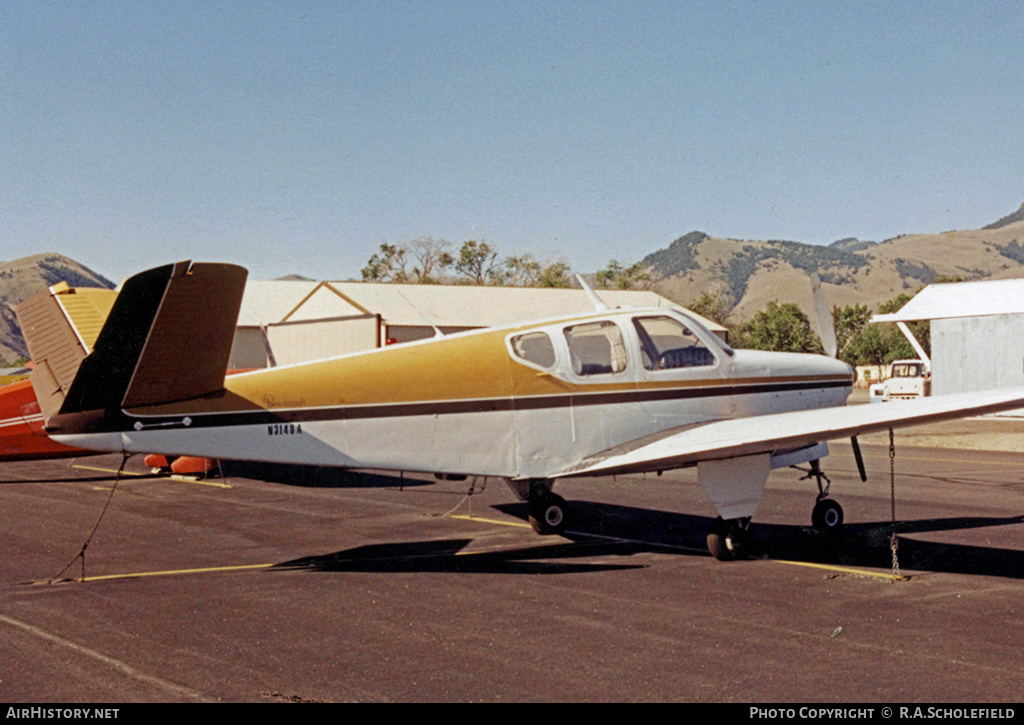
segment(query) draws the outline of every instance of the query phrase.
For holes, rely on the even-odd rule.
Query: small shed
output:
[[[905,322],[930,320],[932,391],[936,395],[1024,386],[1024,279],[998,280],[934,284],[926,287],[896,313],[874,316],[872,321],[904,323],[901,328],[907,334]]]

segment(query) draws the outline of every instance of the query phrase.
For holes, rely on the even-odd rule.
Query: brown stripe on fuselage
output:
[[[195,428],[269,424],[285,422],[296,423],[435,415],[449,415],[521,410],[532,410],[692,399],[830,389],[849,386],[849,380],[801,380],[793,379],[736,385],[696,386],[608,391],[563,393],[558,395],[424,401],[348,406],[240,410],[190,414],[188,426]],[[182,413],[139,416],[139,411],[132,410],[118,424],[108,418],[112,430],[128,428],[136,421],[146,426],[184,426]]]

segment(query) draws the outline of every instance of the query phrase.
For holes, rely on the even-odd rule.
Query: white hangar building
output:
[[[435,327],[445,334],[592,310],[593,304],[582,289],[562,289],[452,285],[433,285],[316,281],[275,280],[247,282],[229,364],[232,369],[260,368],[317,359],[434,336]],[[690,311],[651,291],[599,290],[597,294],[611,307],[660,307],[682,310],[725,339],[727,329]]]
[[[932,388],[933,395],[1024,386],[1024,279],[999,280],[936,284],[927,286],[896,313],[874,316],[872,321],[903,323],[930,320]]]

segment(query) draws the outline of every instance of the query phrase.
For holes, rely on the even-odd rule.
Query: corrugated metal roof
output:
[[[394,325],[426,325],[466,327],[492,327],[524,321],[593,310],[593,304],[582,289],[523,288],[459,285],[409,285],[333,282],[329,285],[359,305],[381,315],[385,322]],[[598,295],[611,307],[663,307],[684,309],[661,296],[651,291],[599,290]],[[720,331],[726,328],[694,315],[711,329]]]
[[[306,298],[317,286],[320,282],[305,280],[250,280],[246,282],[237,326],[252,327],[280,322]]]
[[[593,306],[583,289],[562,289],[448,285],[414,285],[350,282],[249,281],[243,299],[239,326],[266,325],[287,319],[298,320],[357,314],[364,310],[381,315],[383,321],[391,325],[454,327],[489,327],[593,310]],[[684,310],[686,309],[651,291],[598,290],[598,295],[611,307],[663,307]],[[686,310],[713,331],[723,331],[727,329]]]
[[[1024,280],[1020,279],[997,280],[936,284],[927,286],[896,313],[873,316],[872,322],[905,322],[925,320],[1009,314],[1024,314]]]

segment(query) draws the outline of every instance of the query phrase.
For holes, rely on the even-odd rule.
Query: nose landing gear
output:
[[[811,460],[811,466],[802,480],[815,477],[819,492],[812,513],[812,524],[815,529],[827,532],[837,531],[843,524],[843,510],[840,504],[829,497],[830,481],[821,469],[819,460]]]
[[[839,503],[829,498],[823,498],[819,497],[812,512],[812,523],[814,528],[823,531],[836,531],[842,526],[843,520],[843,510]]]

